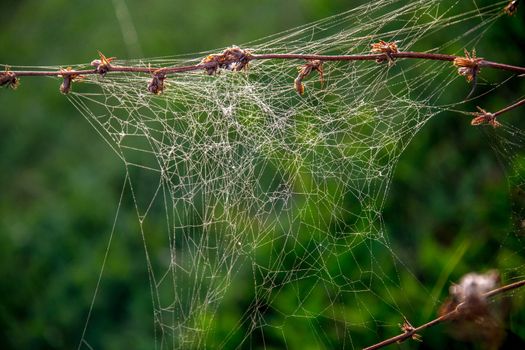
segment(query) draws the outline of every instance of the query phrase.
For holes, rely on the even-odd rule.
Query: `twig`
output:
[[[153,67],[123,66],[110,64],[114,58],[107,58],[99,52],[100,59],[92,60],[91,65],[95,68],[86,70],[62,69],[55,71],[16,70],[12,71],[6,67],[5,72],[0,73],[0,86],[6,85],[16,88],[20,77],[35,76],[58,76],[64,80],[59,91],[69,93],[73,80],[90,75],[97,75],[104,76],[109,73],[141,73],[150,74],[152,79],[146,88],[152,93],[159,94],[164,90],[164,81],[168,75],[184,72],[203,70],[212,76],[220,69],[239,71],[245,69],[252,60],[304,60],[308,63],[301,67],[299,75],[293,83],[300,95],[305,91],[301,81],[314,70],[318,71],[322,81],[323,77],[322,62],[376,61],[378,63],[388,62],[389,66],[393,65],[396,59],[412,59],[433,60],[451,62],[458,68],[458,74],[465,76],[468,82],[473,82],[473,87],[469,95],[473,93],[476,83],[478,74],[482,68],[489,68],[524,74],[525,67],[517,66],[490,61],[477,57],[474,49],[470,55],[465,49],[465,57],[460,56],[434,53],[402,51],[398,51],[397,43],[381,41],[372,45],[371,54],[343,55],[289,54],[254,54],[250,51],[234,46],[225,50],[221,53],[207,56],[200,63],[193,65],[165,67]],[[486,123],[499,127],[499,123],[495,120],[496,116],[521,105],[525,102],[521,101],[516,104],[493,114],[485,111],[480,108],[480,112],[472,113],[475,117],[470,124],[476,125]]]
[[[469,113],[475,117],[471,121],[471,125],[475,125],[488,124],[494,127],[499,127],[501,124],[495,118],[504,113],[512,110],[520,106],[525,105],[525,98],[517,102],[494,113],[489,112],[478,106],[478,112]]]
[[[433,53],[413,52],[397,52],[399,53],[379,54],[349,55],[326,55],[304,54],[255,54],[251,55],[250,60],[269,60],[273,59],[288,60],[301,60],[340,61],[365,61],[388,60],[388,55],[394,59],[398,58],[449,61],[453,61],[460,56]],[[194,65],[167,67],[148,67],[126,66],[110,65],[107,73],[114,72],[152,73],[156,71],[161,71],[167,75],[184,72],[209,69],[216,66],[216,62],[208,62]],[[26,71],[20,70],[8,71],[17,77],[34,76],[55,76],[74,75],[78,74],[85,75],[90,75],[99,74],[96,68],[88,70],[73,70],[69,72],[64,72],[59,70],[51,71]],[[525,74],[525,67],[511,65],[484,60],[480,60],[479,66]]]
[[[405,329],[404,333],[398,335],[385,340],[364,349],[362,350],[372,350],[379,349],[392,344],[403,341],[410,338],[414,337],[416,334],[425,329],[446,321],[454,317],[454,316],[461,315],[462,307],[465,306],[465,302],[464,302],[457,305],[456,308],[449,312],[440,316],[433,320],[415,328],[413,326],[410,330]],[[489,298],[502,293],[525,286],[525,279],[517,282],[500,287],[487,292],[481,295],[486,298]]]
[[[525,99],[523,99],[511,105],[496,112],[494,114],[496,117],[504,113],[516,108],[525,104]]]
[[[525,280],[521,280],[495,289],[483,294],[484,297],[489,298],[502,293],[525,286]]]

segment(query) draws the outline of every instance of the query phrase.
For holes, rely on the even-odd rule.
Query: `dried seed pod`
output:
[[[70,92],[72,84],[72,82],[84,78],[84,76],[77,74],[71,67],[66,67],[68,68],[59,70],[63,73],[58,76],[63,78],[63,82],[60,86],[60,91],[64,94],[66,94]]]
[[[147,88],[149,92],[153,93],[153,94],[157,95],[162,93],[164,89],[164,81],[166,77],[166,74],[161,71],[157,71],[153,73],[152,79],[149,83]]]
[[[66,94],[70,92],[72,79],[69,75],[67,75],[62,78],[64,79],[59,89],[60,89],[61,93]]]
[[[303,76],[302,78],[300,74],[294,81],[294,85],[295,89],[299,95],[303,95],[305,90],[304,85],[302,82]]]
[[[320,60],[310,60],[304,65],[298,68],[299,72],[298,76],[294,81],[295,90],[300,94],[298,95],[304,95],[304,87],[303,80],[310,75],[313,71],[317,71],[319,74],[321,83],[324,83],[324,76],[322,64],[323,62]]]

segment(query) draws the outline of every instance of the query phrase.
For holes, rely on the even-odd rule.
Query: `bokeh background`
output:
[[[25,78],[17,91],[1,89],[0,97],[0,349],[71,349],[78,345],[101,267],[123,182],[123,165],[97,134],[59,91],[57,79]],[[468,272],[497,268],[503,270],[505,279],[518,278],[525,262],[520,240],[519,175],[516,182],[508,177],[519,155],[515,150],[501,156],[496,152],[502,131],[470,127],[468,119],[452,113],[445,113],[430,121],[419,133],[402,156],[395,172],[384,215],[386,228],[392,248],[421,283],[402,287],[411,300],[412,309],[406,311],[414,325],[431,319],[439,302],[444,300],[449,284]],[[207,50],[250,41],[352,8],[367,1],[278,0],[252,1],[164,1],[112,0],[75,1],[55,0],[41,1],[1,0],[2,19],[0,38],[0,64],[25,65],[67,65],[92,61],[97,50],[121,58],[154,57]],[[105,270],[102,293],[98,296],[89,326],[93,347],[108,349],[150,349],[155,345],[151,323],[151,295],[135,214],[131,210],[120,213],[120,221],[130,226],[129,234],[118,235],[112,245],[112,258]],[[514,17],[499,19],[476,47],[480,56],[496,61],[524,65],[525,11],[523,7]],[[523,96],[523,80],[513,79],[492,95],[483,97],[483,107],[494,112]],[[424,332],[424,343],[403,346],[417,348],[469,348],[448,335],[445,325]],[[509,335],[525,339],[525,300],[516,292],[508,325]],[[518,109],[505,116],[505,121],[522,130],[525,125],[525,109]],[[286,334],[292,340],[290,344],[301,343],[301,334]],[[450,89],[451,96],[464,95],[469,91]],[[467,7],[492,1],[463,1]],[[386,335],[379,329],[374,343]],[[443,6],[457,1],[443,0]],[[388,318],[378,314],[376,320]]]

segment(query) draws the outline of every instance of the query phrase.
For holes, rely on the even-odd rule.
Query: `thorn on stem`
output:
[[[299,67],[299,73],[297,77],[294,81],[294,85],[296,90],[299,94],[299,95],[303,95],[305,90],[303,80],[310,75],[312,71],[316,71],[319,73],[321,85],[324,83],[324,75],[322,66],[323,62],[320,60],[310,60],[304,65]]]

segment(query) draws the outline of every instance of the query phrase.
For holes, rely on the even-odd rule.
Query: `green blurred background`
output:
[[[123,183],[123,165],[97,134],[59,91],[57,79],[25,78],[17,91],[0,90],[0,322],[0,349],[68,349],[76,347],[80,339],[98,277]],[[505,177],[513,159],[498,157],[491,146],[497,144],[500,131],[470,127],[467,119],[447,112],[430,121],[415,138],[401,158],[396,170],[384,215],[386,227],[392,249],[407,265],[407,270],[416,276],[422,284],[402,286],[413,308],[405,311],[415,325],[431,318],[437,305],[433,300],[444,300],[449,284],[468,272],[500,268],[506,278],[523,277],[524,255],[515,223],[520,221],[521,209],[511,199],[516,184]],[[16,65],[67,65],[91,61],[98,50],[120,58],[154,57],[195,52],[246,42],[352,8],[367,1],[277,0],[252,2],[224,1],[64,1],[1,1],[2,27],[0,34],[0,63]],[[121,213],[120,225],[130,225],[129,234],[118,235],[112,245],[112,258],[105,271],[102,292],[97,300],[89,328],[93,347],[108,349],[148,349],[154,346],[151,317],[151,295],[135,214],[131,210]],[[499,19],[477,47],[480,57],[524,66],[523,51],[525,41],[524,8],[515,17]],[[483,98],[483,107],[493,112],[522,96],[520,80],[515,78],[492,95]],[[423,333],[424,343],[403,346],[429,348],[463,348],[468,346],[443,335],[446,329],[441,326]],[[524,300],[517,293],[509,326],[514,333],[525,339]],[[522,108],[506,115],[505,120],[519,128],[525,126]],[[290,344],[301,343],[301,334],[289,334]],[[466,90],[450,90],[451,95],[466,95]],[[377,341],[386,334],[378,329]],[[473,6],[474,1],[465,1],[464,7]],[[386,319],[380,314],[375,317],[379,321]],[[443,0],[443,6],[456,1]],[[475,1],[478,5],[492,1]]]

